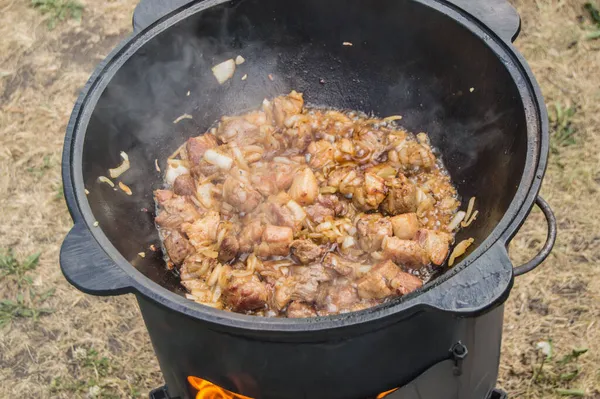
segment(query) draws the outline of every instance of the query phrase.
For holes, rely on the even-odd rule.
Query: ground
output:
[[[0,181],[0,249],[0,398],[140,397],[161,384],[161,376],[134,297],[102,298],[90,297],[72,288],[64,279],[58,266],[59,246],[72,224],[61,193],[60,160],[65,127],[76,96],[96,64],[130,31],[130,19],[136,0],[82,1],[82,9],[72,0],[0,0]],[[514,0],[523,20],[523,30],[516,44],[527,59],[539,81],[552,116],[552,152],[542,192],[557,214],[560,235],[552,255],[538,270],[518,279],[507,303],[499,385],[511,393],[511,398],[546,398],[573,397],[600,398],[600,254],[600,212],[597,207],[600,184],[600,156],[595,146],[600,144],[600,40],[585,40],[595,25],[581,0]],[[517,265],[531,257],[544,241],[546,233],[541,213],[535,209],[511,245],[511,257]],[[551,357],[543,354],[538,345],[553,348]],[[52,12],[68,11],[62,20]],[[81,13],[81,18],[71,18],[68,12]]]

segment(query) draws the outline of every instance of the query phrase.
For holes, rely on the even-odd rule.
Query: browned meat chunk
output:
[[[235,117],[233,118],[228,118],[222,121],[219,126],[216,133],[217,138],[223,142],[226,143],[234,142],[240,146],[253,144],[260,140],[260,131],[259,127],[242,118]]]
[[[422,287],[423,284],[421,280],[417,277],[408,273],[400,271],[390,282],[390,286],[397,294],[402,295],[406,295]]]
[[[392,224],[394,235],[398,238],[406,240],[410,240],[414,239],[416,235],[419,228],[419,222],[416,213],[408,213],[406,214],[398,215],[390,218]]]
[[[291,296],[291,300],[297,300],[307,302],[313,302],[316,298],[319,286],[320,283],[329,281],[333,278],[332,274],[321,265],[317,264],[309,266],[297,266],[292,268],[292,278],[294,282],[294,290]]]
[[[357,223],[356,227],[358,232],[359,244],[362,250],[369,253],[380,250],[384,238],[392,235],[393,233],[392,225],[389,219],[381,217],[379,214],[373,214],[369,215],[363,215]]]
[[[332,163],[335,151],[334,147],[332,145],[329,141],[324,140],[320,140],[311,142],[307,149],[307,151],[310,157],[309,166],[313,169],[320,169],[327,165]]]
[[[418,269],[430,262],[426,252],[423,249],[416,241],[404,240],[394,237],[387,237],[383,242],[383,252],[386,259],[391,259],[397,264],[413,269]]]
[[[227,235],[222,241],[219,248],[219,252],[218,259],[222,262],[226,262],[230,261],[236,257],[239,251],[240,246],[237,237],[234,235]]]
[[[452,240],[452,236],[446,233],[432,230],[420,229],[416,235],[416,239],[421,247],[424,249],[432,263],[436,265],[441,265],[445,260],[448,255],[450,243]]]
[[[265,284],[260,281],[256,275],[250,275],[252,276],[238,277],[233,276],[223,293],[227,304],[235,311],[242,312],[260,309],[264,308],[267,302],[268,296],[268,289]]]
[[[314,262],[318,260],[322,257],[325,250],[324,248],[316,244],[312,241],[307,239],[300,239],[292,242],[290,246],[290,254],[302,264],[308,264]]]
[[[217,147],[218,143],[216,137],[209,133],[207,133],[198,137],[190,138],[186,145],[188,159],[192,165],[198,165],[202,159],[206,151],[213,148]]]
[[[328,219],[333,219],[335,215],[334,211],[318,203],[306,208],[306,212],[310,219],[314,222],[319,224],[322,223]]]
[[[399,175],[399,176],[386,183],[389,188],[389,193],[387,197],[383,202],[381,206],[383,211],[391,215],[395,215],[414,212],[417,210],[418,203],[416,186],[412,183],[403,175]]]
[[[394,295],[404,295],[418,288],[422,285],[421,281],[416,277],[404,272],[390,260],[378,264],[373,267],[370,272],[357,281],[357,287],[358,293],[361,298],[368,299],[382,299]]]
[[[189,199],[184,196],[180,196],[174,195],[171,191],[163,190],[156,190],[155,195],[160,205],[163,209],[162,210],[155,220],[160,227],[170,229],[180,229],[183,223],[190,223],[201,217],[196,207]]]
[[[316,302],[320,314],[335,314],[354,310],[354,307],[361,301],[356,288],[354,288],[350,282],[345,280],[341,280],[331,284],[322,284],[317,297]]]
[[[316,312],[312,306],[308,304],[301,302],[294,301],[290,303],[287,309],[286,313],[288,318],[302,318],[315,317],[317,316]]]
[[[220,216],[218,212],[211,211],[206,213],[203,217],[197,219],[193,224],[187,223],[183,224],[182,228],[188,237],[190,242],[197,250],[201,251],[215,242],[220,221]]]
[[[294,229],[298,227],[294,215],[291,210],[287,207],[274,201],[270,201],[264,205],[264,209],[267,220],[272,224],[278,226],[286,226]]]
[[[173,186],[173,190],[175,194],[182,196],[189,195],[187,196],[194,195],[196,190],[195,187],[195,183],[194,178],[188,174],[184,174],[177,177],[174,182]]]
[[[253,220],[243,227],[239,237],[239,250],[242,252],[251,252],[254,247],[260,243],[264,228],[260,220]]]
[[[302,110],[304,103],[302,94],[292,91],[289,95],[285,96],[281,96],[273,99],[273,117],[275,122],[279,127],[283,126],[287,119],[294,115],[299,114]]]
[[[273,295],[270,302],[272,307],[279,311],[286,307],[290,303],[293,293],[295,289],[296,282],[293,278],[289,277],[275,279],[275,285],[274,283]]]
[[[263,198],[259,192],[251,187],[250,185],[232,177],[228,177],[223,184],[223,199],[241,212],[245,212],[247,213],[252,211],[262,202]]]
[[[323,266],[333,270],[339,274],[344,276],[348,276],[354,273],[355,271],[356,264],[343,258],[340,256],[333,253],[327,253],[323,260]]]
[[[170,258],[173,263],[177,265],[181,265],[184,261],[188,255],[192,253],[194,249],[187,239],[180,233],[176,230],[172,230],[164,239],[164,245]]]
[[[315,204],[307,207],[306,212],[312,221],[319,224],[329,219],[332,219],[336,216],[344,216],[347,211],[347,203],[341,200],[335,195],[319,195]]]
[[[289,253],[289,246],[293,239],[293,232],[291,228],[278,226],[269,225],[265,227],[262,236],[262,241],[256,251],[257,255],[262,257],[275,256],[287,256]]]

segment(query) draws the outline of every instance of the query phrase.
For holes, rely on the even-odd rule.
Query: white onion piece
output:
[[[294,200],[290,200],[287,204],[288,209],[291,211],[296,221],[301,222],[306,218],[306,213],[302,207],[296,202]]]
[[[223,84],[228,80],[233,77],[236,68],[236,64],[233,59],[229,59],[213,67],[212,70],[213,74],[219,83],[219,84]]]
[[[205,152],[204,156],[204,160],[211,164],[219,167],[220,169],[227,170],[231,169],[233,163],[233,159],[217,152],[214,150],[210,149]]]
[[[178,177],[185,174],[189,174],[189,169],[183,166],[180,165],[176,167],[170,166],[169,166],[165,175],[165,180],[168,185],[172,185],[177,177]]]
[[[120,155],[123,160],[122,164],[118,166],[119,167],[113,169],[109,169],[109,174],[112,179],[117,178],[126,171],[130,168],[130,163],[128,155],[123,151],[122,152],[121,150]]]
[[[355,245],[355,241],[354,237],[350,236],[346,236],[342,244],[342,248],[345,249],[349,248]]]
[[[196,197],[203,206],[209,208],[213,207],[213,200],[212,193],[214,186],[212,183],[205,183],[197,186],[196,193],[197,193]]]
[[[462,211],[460,211],[456,213],[456,214],[453,218],[448,226],[448,231],[451,232],[457,228],[458,226],[464,219],[466,215],[466,212]]]
[[[244,63],[245,61],[244,57],[243,57],[240,55],[238,55],[235,59],[235,63],[236,65],[240,65]]]

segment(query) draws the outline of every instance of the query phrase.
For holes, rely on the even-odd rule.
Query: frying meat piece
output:
[[[315,264],[308,266],[297,266],[292,268],[292,279],[294,282],[294,289],[290,299],[308,302],[313,302],[316,298],[318,290],[319,284],[323,282],[329,281],[333,278],[332,274],[321,265],[319,264]]]
[[[162,212],[156,217],[155,221],[160,227],[170,229],[180,229],[183,223],[191,223],[200,217],[200,214],[194,204],[189,199],[184,196],[178,196],[167,190],[157,190],[155,193],[155,197],[162,208]]]
[[[289,191],[289,195],[298,203],[305,206],[314,203],[319,193],[317,181],[313,171],[309,168],[305,168],[295,176]]]
[[[206,176],[210,176],[220,172],[219,167],[210,163],[203,159],[201,159],[198,164],[191,168],[191,174],[198,179],[200,179]]]
[[[187,239],[180,233],[176,230],[172,230],[164,239],[164,245],[169,256],[172,262],[177,265],[181,265],[183,263],[187,256],[193,253],[194,249]]]
[[[316,261],[320,259],[325,251],[324,248],[316,244],[312,241],[307,239],[294,240],[290,245],[290,254],[302,264],[308,264]]]
[[[212,244],[216,240],[217,232],[220,221],[220,216],[218,212],[212,211],[206,213],[203,217],[197,219],[193,224],[187,223],[183,224],[182,228],[188,237],[191,244],[199,251],[206,249],[207,246]]]
[[[240,252],[251,252],[253,248],[259,244],[264,230],[264,226],[262,224],[260,220],[252,220],[247,224],[243,227],[239,237],[239,248]]]
[[[227,235],[222,241],[219,249],[219,253],[218,257],[219,261],[224,262],[229,262],[237,256],[240,247],[238,239],[235,235]]]
[[[409,240],[414,239],[416,235],[419,228],[419,222],[416,213],[408,213],[406,214],[398,215],[390,218],[391,223],[393,228],[394,236],[400,239]]]
[[[416,241],[404,240],[394,237],[386,237],[383,241],[383,253],[385,258],[393,260],[397,264],[413,269],[418,269],[427,264],[428,264],[429,260],[426,252]]]
[[[374,252],[379,250],[385,237],[392,236],[393,232],[392,225],[389,219],[381,217],[379,214],[369,214],[367,215],[363,215],[358,221],[356,227],[358,232],[359,244],[362,250],[368,253]]]
[[[405,176],[400,174],[398,177],[386,182],[389,188],[389,193],[387,197],[382,203],[381,208],[383,211],[391,215],[395,215],[416,212],[418,204],[416,186],[408,180]]]
[[[235,117],[231,118],[224,118],[217,129],[216,135],[218,139],[225,143],[235,142],[239,146],[249,145],[254,144],[260,140],[260,131],[259,127],[240,117]]]
[[[344,276],[348,276],[355,272],[355,266],[357,265],[352,262],[348,261],[341,257],[333,253],[327,253],[323,260],[323,266],[333,270],[339,274]]]
[[[369,173],[365,173],[365,183],[364,188],[365,198],[365,202],[369,209],[376,209],[386,197],[388,190],[385,184],[385,180],[375,174]]]
[[[344,201],[340,200],[336,195],[319,195],[315,204],[307,207],[306,212],[312,221],[319,224],[329,219],[332,219],[337,216],[345,216],[348,210],[348,204]]]
[[[431,149],[428,145],[411,141],[407,141],[398,152],[399,159],[402,164],[408,167],[421,167],[427,170],[435,166],[435,157],[431,151]]]
[[[289,246],[293,239],[293,232],[290,227],[286,227],[267,225],[264,230],[262,236],[262,241],[256,250],[256,254],[261,257],[276,256],[285,256],[289,254]]]
[[[361,298],[368,299],[382,299],[394,295],[404,295],[418,288],[422,285],[421,280],[416,277],[404,272],[390,260],[378,264],[373,267],[370,272],[357,281],[357,286],[358,294]]]
[[[259,192],[251,187],[250,185],[232,177],[227,177],[223,185],[223,199],[241,212],[245,212],[247,213],[252,211],[262,202],[263,198]]]
[[[402,295],[406,295],[422,287],[423,283],[419,278],[415,276],[405,272],[400,271],[390,282],[390,286],[397,294]]]
[[[188,195],[194,195],[196,190],[195,187],[195,183],[194,178],[188,174],[184,174],[177,177],[174,182],[173,186],[173,190],[175,194],[183,196]]]
[[[235,312],[243,312],[260,309],[264,308],[267,302],[268,296],[268,289],[265,284],[260,281],[257,276],[253,275],[242,277],[233,277],[223,292],[226,302]]]
[[[421,247],[424,249],[432,263],[436,265],[441,265],[445,260],[448,255],[450,243],[452,240],[452,235],[442,232],[424,229],[419,229],[416,235],[416,239]]]
[[[320,314],[336,314],[342,312],[352,311],[355,306],[359,303],[361,299],[358,295],[357,290],[348,280],[339,280],[333,283],[322,284],[319,289],[316,301],[316,306]]]
[[[317,313],[311,305],[302,302],[292,301],[288,306],[286,313],[288,318],[303,318],[316,317]]]
[[[276,203],[274,199],[270,197],[270,201],[264,204],[264,211],[266,215],[267,220],[272,224],[278,226],[286,226],[294,229],[298,228],[296,220],[291,210],[287,207],[283,205]]]
[[[217,147],[218,143],[216,138],[213,134],[207,133],[197,137],[190,138],[187,142],[186,147],[188,159],[192,165],[198,165],[202,159],[206,151],[213,148]]]
[[[320,140],[311,142],[307,149],[307,151],[310,157],[309,166],[313,169],[320,169],[329,164],[333,162],[334,151],[335,152],[334,148],[330,142],[325,140]]]
[[[344,183],[348,183],[354,176],[349,174],[355,170],[351,167],[339,167],[330,172],[326,185],[338,188]]]
[[[294,123],[294,128],[286,129],[285,134],[288,139],[289,144],[289,148],[294,150],[294,153],[301,153],[305,151],[310,143],[313,141],[312,128],[308,121]],[[287,120],[286,124],[294,118],[292,117]]]
[[[276,97],[272,103],[273,117],[275,122],[278,126],[283,127],[286,120],[294,115],[299,114],[302,110],[304,103],[303,97],[301,93],[297,93],[296,91],[292,91],[289,95],[285,96]]]

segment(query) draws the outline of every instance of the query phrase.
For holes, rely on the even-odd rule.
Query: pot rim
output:
[[[191,15],[231,0],[195,0],[172,14],[154,23],[140,32],[132,35],[116,47],[96,68],[77,100],[67,128],[63,158],[63,177],[66,201],[75,223],[83,223],[106,254],[134,283],[130,291],[143,295],[172,310],[212,324],[217,327],[256,331],[268,331],[290,333],[338,329],[378,321],[394,322],[393,315],[405,317],[427,307],[427,303],[419,300],[421,294],[454,277],[495,246],[505,247],[516,233],[530,211],[539,192],[547,161],[549,143],[547,113],[539,87],[524,58],[511,44],[504,41],[479,20],[443,0],[412,0],[452,18],[484,42],[503,62],[521,95],[527,123],[527,157],[517,191],[502,219],[476,250],[450,270],[413,293],[365,310],[332,316],[303,319],[273,318],[252,316],[211,308],[191,301],[161,286],[144,275],[128,262],[113,245],[101,229],[92,227],[95,219],[85,193],[82,166],[83,145],[89,120],[102,93],[120,67],[145,44],[162,32]]]

